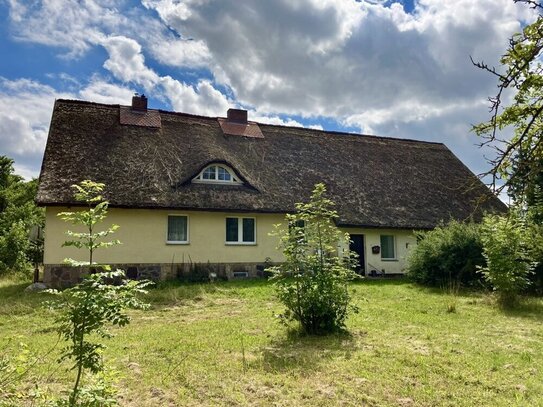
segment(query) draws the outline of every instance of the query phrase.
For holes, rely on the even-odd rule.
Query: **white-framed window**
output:
[[[169,244],[189,244],[189,223],[187,215],[168,215],[167,230],[167,238],[166,242]]]
[[[193,182],[200,183],[232,184],[241,185],[242,183],[236,175],[232,169],[222,164],[212,164],[203,169],[193,180]]]
[[[394,235],[380,235],[381,257],[382,260],[396,260],[396,254],[395,239]]]
[[[225,224],[225,240],[226,244],[242,244],[249,245],[256,244],[256,219],[252,217],[227,217]]]

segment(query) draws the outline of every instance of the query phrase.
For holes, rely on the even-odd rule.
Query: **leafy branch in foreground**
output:
[[[58,297],[58,301],[48,303],[49,307],[60,311],[56,319],[56,329],[60,336],[68,343],[62,352],[61,360],[74,360],[73,369],[77,370],[75,382],[68,401],[70,406],[79,406],[79,398],[83,391],[80,387],[83,372],[87,370],[94,374],[103,372],[103,364],[101,355],[104,345],[94,340],[97,337],[102,339],[112,337],[106,326],[110,325],[122,327],[128,324],[130,320],[126,308],[144,308],[148,306],[140,300],[139,296],[146,293],[145,288],[151,283],[147,281],[130,281],[125,279],[125,273],[121,270],[111,271],[108,265],[99,265],[93,260],[94,253],[97,249],[110,247],[120,243],[116,240],[106,241],[102,240],[113,233],[119,227],[115,225],[103,231],[96,232],[96,226],[106,218],[108,205],[101,194],[105,185],[86,180],[74,186],[75,191],[74,196],[76,200],[86,204],[87,210],[59,213],[61,218],[75,225],[84,226],[85,232],[67,232],[72,239],[65,242],[62,246],[71,246],[89,251],[88,261],[66,260],[71,266],[83,266],[101,268],[103,272],[88,275],[78,284],[63,291],[47,290]]]
[[[311,334],[319,334],[337,331],[345,327],[345,321],[350,311],[357,311],[356,307],[350,304],[351,300],[348,290],[348,282],[358,276],[353,271],[357,256],[348,249],[349,235],[341,232],[333,223],[338,214],[333,208],[333,202],[325,197],[326,188],[322,183],[316,185],[309,202],[296,204],[297,213],[286,216],[288,228],[277,225],[274,235],[280,237],[280,246],[285,257],[285,263],[268,269],[273,275],[277,296],[287,309],[281,316],[284,322],[292,320],[299,322],[304,332]],[[347,243],[347,249],[343,250],[340,246]]]
[[[482,176],[491,175],[494,191],[500,192],[506,187],[517,202],[524,203],[526,195],[530,193],[530,189],[543,187],[543,140],[541,136],[543,129],[543,69],[540,62],[543,55],[543,7],[539,1],[521,0],[513,0],[517,3],[523,3],[538,12],[536,20],[523,28],[523,31],[512,36],[507,50],[500,60],[503,72],[482,62],[472,62],[478,67],[496,76],[498,83],[498,91],[496,96],[489,98],[491,117],[489,121],[474,126],[475,133],[483,139],[480,146],[489,146],[495,150],[495,156],[489,159],[491,169]],[[513,137],[502,135],[502,131],[508,128],[514,129]],[[515,93],[512,101],[508,106],[503,105],[510,92]]]

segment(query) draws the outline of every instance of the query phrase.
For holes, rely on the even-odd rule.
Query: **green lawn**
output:
[[[149,296],[152,306],[150,311],[134,311],[131,326],[114,330],[116,337],[107,341],[108,348],[104,356],[108,364],[120,372],[119,391],[121,406],[251,405],[302,406],[543,406],[543,301],[532,299],[522,308],[511,312],[499,311],[484,294],[463,293],[454,299],[441,291],[422,288],[403,281],[364,281],[352,285],[353,296],[361,311],[348,320],[349,334],[326,337],[303,337],[290,333],[272,317],[282,309],[274,298],[272,286],[263,280],[199,285],[168,285],[153,289]],[[39,307],[44,294],[23,294],[24,284],[0,280],[0,353],[17,340],[25,342],[38,354],[46,354],[58,340],[51,328],[53,316]],[[25,381],[29,387],[38,380],[42,388],[56,391],[73,378],[73,373],[64,373],[65,366],[56,364],[60,344],[32,369]],[[447,306],[456,300],[456,313],[447,313]]]

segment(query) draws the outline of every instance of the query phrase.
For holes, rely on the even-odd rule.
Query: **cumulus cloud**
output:
[[[84,88],[78,93],[82,99],[99,103],[114,104],[130,105],[131,99],[135,92],[135,90],[104,81],[104,80],[95,78]]]
[[[36,176],[38,171],[46,141],[52,108],[55,98],[62,95],[56,93],[53,88],[28,79],[22,79],[10,81],[5,78],[0,78],[0,151],[5,154],[15,159],[17,172],[25,176],[31,175]]]
[[[108,70],[118,79],[124,82],[134,82],[139,84],[144,87],[147,91],[151,90],[159,80],[159,76],[145,65],[144,57],[141,52],[141,46],[133,39],[122,36],[112,36],[101,40],[101,44],[108,51],[109,57],[104,63],[104,67]]]
[[[261,123],[276,125],[298,127],[304,127],[304,124],[300,122],[293,119],[289,118],[284,119],[280,117],[275,115],[271,115],[252,110],[248,112],[250,122],[251,121],[255,121]],[[320,125],[312,125],[307,127],[318,130],[323,130],[323,127]]]
[[[18,40],[63,48],[67,50],[67,57],[77,57],[84,53],[102,37],[104,32],[114,32],[116,27],[130,25],[130,19],[118,12],[113,2],[109,0],[89,0],[82,2],[75,0],[64,0],[36,2],[31,5],[26,2],[18,0],[10,0],[10,13],[12,34]]]
[[[243,7],[234,1],[188,1],[180,5],[169,0],[146,1],[147,7],[156,9],[165,23],[178,31],[205,42],[212,56],[212,69],[217,79],[232,88],[240,101],[270,112],[337,117],[345,117],[372,109],[401,110],[406,100],[418,105],[446,104],[485,96],[493,79],[474,69],[469,60],[470,55],[495,61],[503,49],[509,35],[520,28],[518,7],[507,0],[458,1],[444,3],[433,0],[419,1],[414,14],[407,14],[401,6],[386,7],[355,1],[322,1],[312,0],[265,2],[256,0],[244,2]]]
[[[82,2],[74,0],[61,0],[36,2],[31,7],[26,1],[16,0],[9,0],[10,26],[12,35],[16,40],[58,47],[66,58],[79,58],[93,47],[102,44],[104,38],[122,35],[131,38],[144,45],[146,49],[156,60],[165,65],[180,67],[205,66],[210,57],[206,44],[202,41],[186,38],[173,32],[162,22],[127,1],[89,0]]]
[[[166,96],[170,100],[174,110],[188,113],[212,116],[217,116],[224,115],[228,108],[232,103],[222,93],[215,89],[209,81],[201,81],[194,87],[183,83],[174,79],[169,76],[164,76],[160,81]]]

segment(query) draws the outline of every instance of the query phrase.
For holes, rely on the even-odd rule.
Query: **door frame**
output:
[[[365,276],[367,272],[367,261],[366,240],[366,235],[362,233],[349,233],[349,238],[351,238],[351,236],[361,236],[362,238],[362,248],[364,259],[362,266],[363,266],[363,275]]]

